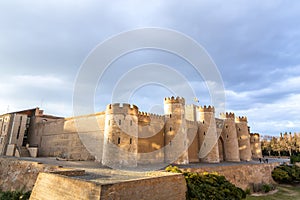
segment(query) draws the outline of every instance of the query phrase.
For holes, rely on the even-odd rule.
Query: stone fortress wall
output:
[[[259,143],[259,134],[254,134],[250,135],[246,117],[235,117],[234,113],[227,113],[221,114],[219,118],[215,118],[215,110],[213,106],[207,106],[185,105],[185,99],[180,97],[164,98],[164,115],[160,115],[142,112],[135,105],[123,104],[109,104],[105,111],[93,114],[68,118],[49,117],[40,113],[31,117],[31,121],[27,142],[31,146],[38,147],[38,156],[54,156],[77,160],[91,160],[95,159],[105,165],[114,165],[135,166],[138,164],[144,164],[168,162],[180,164],[185,164],[193,162],[198,162],[217,163],[223,161],[250,161],[252,156],[256,158],[261,157],[261,151]]]

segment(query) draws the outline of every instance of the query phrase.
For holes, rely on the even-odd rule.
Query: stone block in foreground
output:
[[[185,199],[186,185],[184,177],[180,174],[173,174],[154,177],[150,177],[127,181],[122,181],[111,183],[102,183],[64,176],[56,174],[44,173],[40,173],[33,189],[30,199],[33,200],[51,200],[62,199],[66,200],[81,199],[101,200],[112,199],[133,200],[137,199],[152,200],[160,199],[169,200],[181,200]]]

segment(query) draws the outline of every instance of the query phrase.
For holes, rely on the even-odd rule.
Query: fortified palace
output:
[[[23,157],[59,157],[74,160],[95,160],[109,166],[114,165],[135,166],[139,164],[161,163],[166,162],[170,163],[185,164],[195,162],[218,163],[224,161],[240,162],[262,157],[260,141],[260,137],[258,133],[251,134],[248,125],[247,118],[243,116],[236,118],[234,113],[225,113],[216,118],[214,106],[207,106],[185,105],[185,99],[178,97],[164,98],[164,115],[159,115],[140,112],[137,106],[126,104],[108,104],[105,111],[88,115],[65,118],[47,115],[37,108],[0,115],[0,155]]]

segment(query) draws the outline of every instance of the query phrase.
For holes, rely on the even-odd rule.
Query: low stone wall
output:
[[[36,162],[20,160],[13,158],[4,157],[0,157],[0,189],[4,191],[22,190],[27,191],[31,191],[36,181],[37,177],[40,172],[52,172],[61,174],[66,175],[82,175],[84,172],[84,170],[77,170],[65,168],[60,168],[59,166],[55,166],[47,165]]]
[[[137,199],[150,200],[158,200],[162,199],[167,200],[186,200],[186,183],[184,177],[180,174],[173,174],[171,175],[158,177],[146,178],[145,179],[128,181],[111,184],[102,185],[101,194],[101,199],[112,199],[133,200]]]
[[[60,199],[69,200],[75,200],[73,199],[82,200],[87,200],[85,199],[94,200],[99,200],[101,192],[101,185],[86,181],[80,180],[75,179],[60,175],[47,173],[40,173],[38,177],[35,185],[30,197],[31,200],[62,200]]]
[[[96,182],[79,179],[48,173],[40,173],[33,190],[30,199],[33,200],[58,200],[62,199],[66,200],[81,199],[100,200],[98,199],[109,200],[113,199],[132,200],[136,200],[140,199],[147,200],[158,200],[162,199],[167,200],[182,200],[186,199],[185,195],[186,191],[186,186],[184,177],[180,174],[171,174],[166,176],[154,177],[149,177],[141,179],[111,183],[112,184],[103,184]]]
[[[273,184],[275,183],[271,175],[272,170],[277,166],[281,164],[279,163],[271,163],[267,164],[254,164],[244,165],[222,166],[214,166],[208,167],[194,168],[182,169],[183,171],[198,172],[216,172],[220,174],[225,176],[227,180],[228,180],[235,185],[243,189],[250,188],[253,183],[256,184],[260,183]]]

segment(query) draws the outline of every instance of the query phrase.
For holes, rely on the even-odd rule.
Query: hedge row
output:
[[[277,167],[272,171],[272,177],[275,181],[279,183],[292,184],[296,184],[300,183],[300,167],[299,167],[295,165],[281,165]]]

